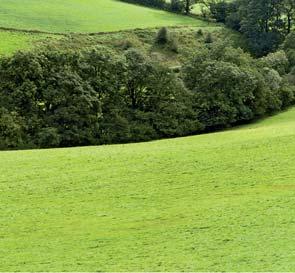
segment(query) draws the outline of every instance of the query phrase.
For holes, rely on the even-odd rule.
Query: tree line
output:
[[[247,40],[249,49],[255,56],[263,56],[278,49],[286,37],[292,30],[294,26],[295,14],[295,0],[236,0],[232,1],[218,0],[204,0],[203,3],[205,3],[209,9],[212,17],[218,22],[224,23],[229,27],[242,33]]]
[[[120,0],[120,1],[147,6],[166,10],[178,13],[184,13],[188,15],[190,12],[193,5],[193,4],[197,3],[198,0],[173,0],[169,1],[163,0]]]
[[[216,130],[247,122],[280,110],[294,103],[295,87],[295,74],[294,63],[295,49],[294,45],[295,35],[291,33],[284,44],[284,49],[259,59],[254,58],[240,49],[232,48],[221,42],[210,43],[187,58],[179,72],[175,72],[157,62],[152,61],[138,50],[131,48],[119,54],[108,48],[100,46],[89,50],[65,52],[50,50],[20,53],[0,59],[0,149],[59,147],[133,142],[188,135]]]
[[[247,41],[249,51],[256,56],[263,56],[278,49],[286,37],[292,30],[294,26],[295,14],[295,0],[172,0],[168,1],[164,0],[121,0],[121,1],[150,6],[178,13],[189,14],[194,4],[200,4],[206,8],[202,8],[204,17],[213,19],[218,22],[226,24],[229,27],[242,33],[245,37]]]

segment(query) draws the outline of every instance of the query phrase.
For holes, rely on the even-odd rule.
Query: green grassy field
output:
[[[0,56],[5,55],[13,54],[15,52],[19,50],[23,50],[22,51],[31,49],[34,45],[38,44],[44,41],[46,41],[46,39],[50,39],[54,38],[57,39],[58,37],[53,35],[39,34],[35,34],[19,32],[9,31],[1,31],[0,29]]]
[[[24,1],[14,0],[0,0],[0,26],[21,29],[30,29],[54,32],[100,32],[139,28],[178,25],[193,25],[202,26],[207,24],[205,22],[188,17],[166,12],[160,10],[147,8],[140,6],[125,3],[115,0],[47,0],[43,1],[37,0],[28,0]]]
[[[209,27],[214,27],[215,25],[196,19],[163,11],[125,3],[115,0],[42,0],[27,0],[23,1],[15,0],[0,0],[0,28],[11,28],[19,30],[37,30],[46,32],[73,33],[107,32],[139,28],[145,28],[167,26],[186,26]],[[0,54],[10,54],[18,50],[33,48],[37,41],[46,41],[45,35],[0,30]]]
[[[295,167],[295,108],[288,111],[252,125],[222,132],[204,135],[136,144],[63,149],[5,152],[0,152],[0,271],[288,271],[295,271]]]

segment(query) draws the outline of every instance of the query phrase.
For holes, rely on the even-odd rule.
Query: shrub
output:
[[[121,43],[120,47],[124,50],[127,50],[133,47],[133,43],[129,40],[125,40]]]
[[[177,41],[174,37],[171,37],[171,38],[168,45],[169,48],[172,52],[177,53],[179,52],[178,46],[178,42]]]
[[[60,144],[61,137],[60,136],[58,133],[58,130],[55,128],[50,127],[48,128],[43,128],[38,132],[37,137],[37,142],[39,146],[40,147],[45,148],[54,147],[58,147]]]
[[[156,36],[156,41],[155,39],[156,44],[161,45],[163,45],[168,43],[170,39],[168,31],[169,30],[165,27],[161,27]]]
[[[197,37],[202,37],[204,34],[202,29],[199,29],[196,33]]]
[[[293,32],[291,32],[286,38],[284,43],[283,46],[284,51],[285,51],[289,61],[290,66],[291,70],[295,65],[295,33]]]
[[[205,38],[204,42],[207,44],[210,44],[214,42],[213,37],[211,33],[208,33]]]
[[[278,52],[268,54],[267,56],[260,59],[260,62],[262,66],[270,68],[275,70],[281,74],[279,75],[283,75],[287,72],[289,64],[288,59],[285,52],[281,50],[280,51],[276,51]]]
[[[2,107],[1,109],[0,107],[0,148],[16,148],[22,145],[23,144],[24,126],[24,122],[20,116],[15,112],[10,112],[6,109]]]
[[[280,90],[280,100],[282,101],[282,105],[283,107],[287,107],[293,104],[294,104],[295,100],[295,87],[293,86],[288,85],[284,85]]]

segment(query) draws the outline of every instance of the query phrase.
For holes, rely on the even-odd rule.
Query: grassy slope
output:
[[[44,1],[36,0],[26,0],[25,2],[17,0],[0,0],[0,26],[5,27],[9,27],[23,29],[34,29],[53,32],[90,32],[113,31],[125,29],[142,28],[159,26],[184,25],[195,25],[202,26],[207,24],[205,22],[188,17],[170,13],[159,10],[128,4],[114,0],[48,0]]]
[[[198,27],[175,27],[168,28],[169,34],[177,41],[178,53],[173,52],[169,47],[161,46],[155,44],[155,38],[159,29],[149,29],[106,33],[102,35],[72,35],[69,37],[62,39],[56,39],[49,43],[51,48],[52,47],[59,50],[80,50],[101,45],[105,46],[113,50],[120,55],[124,54],[126,50],[126,41],[134,48],[139,50],[148,56],[149,59],[171,67],[179,66],[187,60],[187,56],[191,56],[196,51],[203,47],[207,33],[211,33],[215,41],[226,39],[227,45],[237,47],[241,45],[240,36],[231,31],[219,26],[203,28],[204,34],[201,36],[195,35],[199,29]]]
[[[0,27],[12,28],[26,30],[38,30],[50,32],[60,32],[64,33],[73,32],[85,33],[92,32],[105,32],[139,28],[166,26],[175,26],[190,25],[192,26],[213,28],[217,25],[184,16],[170,13],[159,10],[128,4],[114,0],[49,0],[26,0],[25,2],[17,0],[0,0]],[[46,35],[6,31],[0,30],[0,55],[6,54],[10,54],[18,50],[31,48],[39,41],[44,42],[49,41]]]
[[[10,31],[1,31],[0,29],[0,56],[3,55],[7,55],[12,54],[17,51],[20,50],[27,50],[31,49],[34,45],[39,44],[40,44],[48,39],[53,39],[51,38],[57,39],[58,37],[54,35],[36,34],[27,33]]]
[[[295,271],[295,209],[295,167],[295,108],[254,125],[219,133],[137,144],[50,150],[0,152],[0,271],[202,271]]]

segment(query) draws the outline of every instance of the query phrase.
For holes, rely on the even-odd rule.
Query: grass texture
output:
[[[196,19],[163,11],[125,3],[115,0],[27,0],[23,1],[15,0],[0,0],[0,26],[5,27],[30,30],[37,30],[51,32],[60,32],[64,33],[73,32],[79,32],[83,33],[92,32],[104,32],[140,28],[181,25],[206,26],[208,23]]]
[[[145,143],[64,149],[0,152],[0,271],[205,271],[295,271],[295,167],[295,108],[252,125],[217,133]]]
[[[10,31],[1,31],[0,29],[0,56],[6,55],[4,56],[10,55],[20,50],[25,51],[23,50],[28,50],[32,49],[34,45],[40,44],[46,42],[47,39],[53,39],[51,38],[57,39],[58,37],[53,35],[37,34],[20,32]]]

